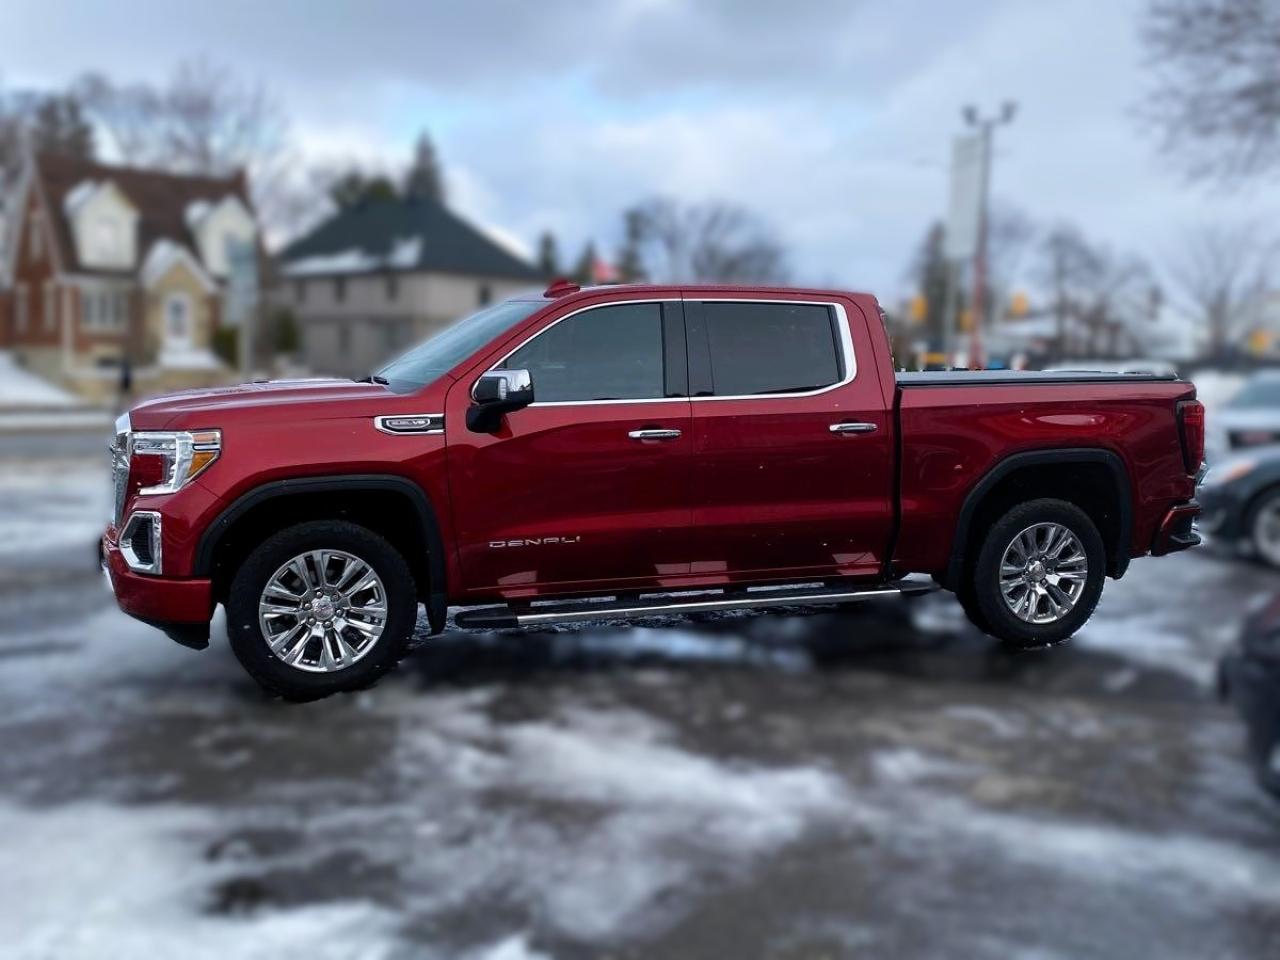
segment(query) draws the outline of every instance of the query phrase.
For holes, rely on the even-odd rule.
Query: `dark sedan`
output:
[[[1234,455],[1213,464],[1197,494],[1203,510],[1198,527],[1213,540],[1233,546],[1244,544],[1259,560],[1280,569],[1280,446],[1260,447]]]
[[[1220,664],[1219,693],[1239,710],[1246,724],[1249,753],[1262,785],[1280,797],[1280,593],[1246,621],[1238,650],[1226,656]]]

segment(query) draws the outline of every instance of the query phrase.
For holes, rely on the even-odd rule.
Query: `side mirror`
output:
[[[471,391],[472,405],[467,411],[467,425],[471,431],[479,433],[495,433],[506,414],[523,408],[534,402],[534,389],[531,374],[525,369],[503,370],[486,371],[474,384]]]

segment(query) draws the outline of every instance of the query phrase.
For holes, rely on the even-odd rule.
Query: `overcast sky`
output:
[[[1132,117],[1145,80],[1137,38],[1139,0],[1065,0],[821,2],[746,0],[629,0],[593,6],[572,0],[496,3],[351,2],[184,2],[6,0],[0,10],[0,80],[7,86],[59,86],[89,68],[123,79],[161,79],[183,57],[203,56],[260,79],[287,107],[297,148],[307,158],[358,158],[392,167],[404,164],[417,131],[426,126],[438,142],[454,206],[531,248],[540,229],[551,228],[572,257],[589,235],[607,248],[617,241],[619,210],[648,195],[662,192],[695,202],[716,197],[745,204],[770,221],[790,251],[796,280],[870,289],[891,300],[904,291],[908,263],[929,222],[946,208],[948,144],[968,101],[993,111],[1007,97],[1019,102],[1017,121],[999,133],[994,193],[1040,221],[1071,220],[1100,240],[1163,262],[1176,253],[1181,238],[1205,221],[1246,216],[1280,223],[1280,183],[1275,178],[1223,195],[1190,188],[1160,160]]]

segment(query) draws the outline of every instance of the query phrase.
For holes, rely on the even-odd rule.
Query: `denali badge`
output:
[[[581,541],[581,535],[575,536],[550,536],[535,538],[530,538],[506,540],[495,540],[489,542],[489,548],[501,548],[560,544],[573,544]]]

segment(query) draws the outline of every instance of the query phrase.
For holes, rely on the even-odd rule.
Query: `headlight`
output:
[[[130,473],[141,481],[137,492],[141,495],[166,494],[176,492],[206,469],[219,457],[221,449],[221,434],[219,430],[201,430],[197,431],[155,432],[140,432],[132,434],[130,444],[131,460]]]

